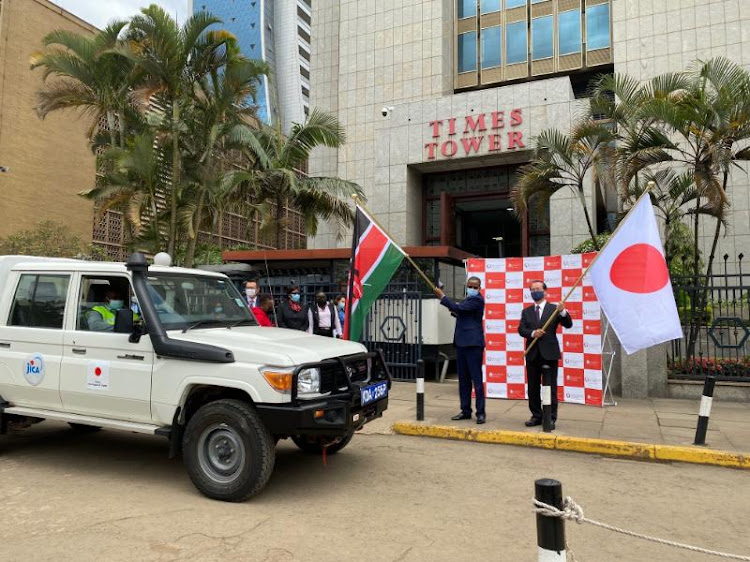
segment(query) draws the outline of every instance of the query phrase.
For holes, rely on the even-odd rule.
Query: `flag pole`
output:
[[[399,246],[405,258],[415,269],[419,273],[430,289],[434,292],[437,287],[433,282],[405,251]],[[357,194],[352,194],[352,198],[354,199],[356,205],[362,208],[373,222],[384,232],[390,237],[390,235],[384,227],[375,219],[373,215],[363,203]]]
[[[564,305],[569,298],[601,255],[605,249],[613,239],[622,226],[626,223],[630,215],[630,210],[628,213],[618,225],[602,248],[598,251],[597,255],[581,274],[568,292],[558,305]],[[655,185],[655,181],[649,181],[643,193],[636,200],[631,209],[635,208],[644,197],[649,195],[651,190]],[[545,332],[560,312],[560,308],[556,308],[552,315],[548,319],[542,327],[541,330]],[[533,347],[541,336],[536,336],[524,352],[524,358]]]
[[[355,217],[353,227],[351,253],[349,269],[349,276],[348,280],[344,326],[343,328],[344,332],[343,339],[349,340],[350,336],[351,324],[352,302],[354,279],[355,255],[357,243],[359,235],[355,208]]]

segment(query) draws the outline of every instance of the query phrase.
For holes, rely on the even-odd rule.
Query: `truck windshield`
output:
[[[148,289],[162,324],[166,330],[185,329],[192,326],[204,328],[217,327],[224,327],[232,325],[257,325],[256,321],[236,288],[228,280],[214,277],[176,274],[153,274],[148,277]]]

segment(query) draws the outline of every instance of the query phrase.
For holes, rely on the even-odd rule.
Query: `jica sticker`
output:
[[[27,382],[33,386],[37,386],[44,380],[45,370],[44,360],[41,354],[34,354],[28,357],[27,357],[23,367],[24,371],[23,374]]]

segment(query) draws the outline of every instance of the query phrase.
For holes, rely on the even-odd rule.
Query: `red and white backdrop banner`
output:
[[[523,400],[528,398],[524,356],[524,340],[518,333],[518,326],[523,308],[533,304],[528,287],[530,282],[542,278],[548,286],[548,302],[559,303],[596,255],[596,253],[556,256],[495,259],[470,259],[467,263],[467,276],[478,276],[482,281],[485,304],[484,322],[486,345],[483,367],[486,397]],[[602,406],[603,396],[601,311],[595,292],[588,279],[584,279],[583,284],[577,287],[566,302],[566,307],[573,320],[573,328],[564,330],[560,328],[557,335],[562,353],[558,371],[558,400],[563,402]]]

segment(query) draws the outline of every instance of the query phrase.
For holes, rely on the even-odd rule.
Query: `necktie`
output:
[[[540,308],[538,305],[534,308],[536,308],[536,314],[537,322],[538,326],[541,322],[540,309]]]

